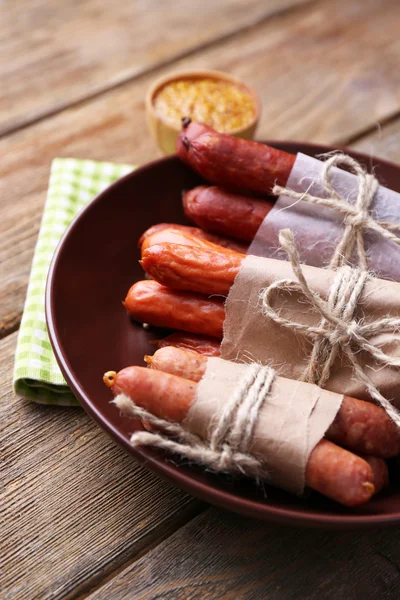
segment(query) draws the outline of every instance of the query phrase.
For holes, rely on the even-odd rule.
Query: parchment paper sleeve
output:
[[[221,348],[221,356],[225,359],[242,362],[256,361],[272,366],[281,376],[293,379],[300,379],[312,350],[312,342],[302,335],[279,325],[262,314],[259,298],[260,291],[273,282],[284,278],[295,279],[289,262],[252,256],[247,256],[231,289],[225,305],[226,315],[224,326],[224,336]],[[355,317],[366,323],[388,316],[400,317],[400,283],[372,278],[366,284],[357,308]],[[367,352],[361,351],[358,357],[367,374],[385,397],[392,400],[395,406],[400,407],[400,369],[377,364]],[[340,355],[332,367],[330,377],[324,387],[329,390],[363,399],[368,399],[365,389],[354,377],[351,368]],[[276,300],[282,315],[303,324],[318,325],[320,318],[313,310],[301,294],[282,292]],[[326,300],[335,275],[333,271],[303,265],[303,271],[311,289]],[[368,339],[389,354],[396,357],[400,356],[400,333],[381,333]]]
[[[296,246],[304,263],[312,266],[325,267],[329,265],[332,256],[343,231],[344,216],[332,209],[291,199],[286,196],[281,195],[259,229],[248,251],[249,254],[286,260],[286,255],[280,248],[278,237],[280,229],[290,228],[295,236]],[[364,236],[369,268],[377,277],[400,281],[400,246],[383,238],[380,234],[366,231]],[[315,196],[326,197],[322,183],[323,161],[298,153],[286,187],[299,192],[308,191]],[[393,223],[400,223],[400,194],[380,186],[371,207],[370,214],[376,219]],[[356,176],[338,168],[332,168],[331,178],[335,190],[352,204],[356,201],[358,188],[358,180]],[[357,255],[353,254],[353,264],[357,264]]]
[[[298,494],[303,492],[305,481],[305,471],[309,456],[312,450],[321,439],[334,419],[341,404],[343,396],[321,389],[316,386],[279,377],[276,378],[261,408],[250,451],[265,464],[271,483],[279,487]],[[198,387],[196,399],[184,423],[185,427],[205,439],[209,438],[210,433],[220,413],[231,395],[235,392],[249,365],[234,363],[218,358],[209,358],[205,374]]]

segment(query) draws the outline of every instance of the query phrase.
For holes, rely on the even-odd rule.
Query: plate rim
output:
[[[176,154],[154,160],[144,164],[115,181],[92,199],[74,218],[61,238],[54,253],[47,276],[45,294],[45,316],[50,342],[58,364],[68,384],[84,409],[94,421],[120,445],[137,459],[144,466],[190,494],[217,506],[248,516],[262,520],[286,525],[332,529],[361,529],[388,526],[400,523],[400,509],[398,513],[369,515],[349,514],[299,513],[298,509],[265,504],[210,485],[191,477],[166,458],[161,458],[150,448],[132,447],[119,430],[105,417],[97,406],[88,396],[72,373],[69,361],[59,342],[59,332],[54,314],[54,289],[58,264],[66,241],[82,219],[115,188],[144,171],[148,170],[161,163],[166,164],[176,160]],[[298,141],[278,140],[263,142],[283,150],[298,145],[303,149],[307,148],[313,155],[334,150],[344,150],[362,162],[367,163],[373,160],[392,168],[399,169],[400,176],[400,167],[389,161],[347,148]],[[231,496],[227,506],[226,496]]]

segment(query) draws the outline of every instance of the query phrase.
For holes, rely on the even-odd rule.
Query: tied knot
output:
[[[348,225],[354,229],[359,229],[364,228],[367,222],[368,216],[368,212],[364,211],[360,211],[359,213],[355,214],[348,214],[345,218],[345,224]]]
[[[327,338],[332,347],[338,344],[342,346],[346,346],[351,343],[353,339],[357,339],[358,323],[354,320],[349,324],[342,322],[338,324],[334,330],[327,334]]]
[[[372,342],[371,338],[377,334],[397,332],[400,328],[400,317],[387,317],[365,324],[357,320],[355,313],[360,297],[371,275],[359,268],[342,267],[337,270],[326,302],[310,288],[303,272],[291,230],[281,230],[279,240],[288,257],[297,281],[285,279],[274,282],[260,293],[260,303],[263,314],[279,325],[303,334],[313,342],[311,355],[302,376],[302,380],[311,383],[315,383],[322,387],[329,377],[332,366],[340,351],[348,359],[358,380],[362,382],[373,399],[382,406],[400,429],[400,414],[379,391],[361,366],[358,356],[360,351],[367,352],[376,362],[387,366],[400,367],[400,360],[382,351],[380,347]],[[285,318],[272,307],[273,294],[277,291],[283,292],[294,289],[300,290],[322,321],[316,326],[307,325]]]
[[[234,460],[232,451],[230,447],[226,444],[224,444],[219,455],[216,459],[215,466],[215,471],[227,472],[231,470],[233,461]]]
[[[296,201],[302,201],[330,208],[343,215],[344,227],[342,234],[331,260],[330,267],[335,268],[348,264],[352,257],[355,248],[357,248],[358,264],[362,270],[368,270],[368,265],[364,237],[366,230],[377,233],[386,239],[400,245],[400,238],[395,234],[400,232],[400,225],[375,219],[370,213],[370,208],[379,187],[379,183],[375,176],[368,173],[356,160],[345,154],[339,153],[331,156],[323,163],[322,182],[324,193],[323,197],[314,195],[307,190],[303,192],[299,192],[276,185],[273,189],[273,194],[278,195],[282,194]],[[344,166],[357,176],[358,182],[357,196],[353,205],[334,188],[331,177],[333,169],[339,166]]]
[[[210,433],[208,442],[187,431],[183,425],[160,419],[137,405],[130,399],[122,395],[116,397],[114,402],[122,412],[132,417],[139,418],[150,424],[161,433],[143,431],[134,433],[131,438],[132,445],[147,445],[164,449],[181,455],[189,460],[197,462],[217,472],[249,475],[255,477],[267,475],[261,461],[251,453],[252,440],[261,407],[269,393],[275,377],[274,369],[254,363],[247,366],[245,374],[237,388],[219,413]],[[173,438],[165,437],[165,433]]]

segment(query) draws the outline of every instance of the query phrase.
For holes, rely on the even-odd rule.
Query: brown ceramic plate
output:
[[[393,486],[361,508],[349,510],[315,493],[299,498],[267,486],[261,488],[249,481],[237,481],[213,475],[198,468],[179,463],[178,459],[150,449],[133,449],[129,443],[130,434],[140,426],[136,421],[121,418],[117,409],[110,402],[110,393],[101,380],[106,370],[118,370],[129,365],[143,365],[143,355],[155,350],[148,342],[160,333],[156,331],[146,331],[129,319],[121,303],[133,282],[144,277],[138,262],[137,239],[146,228],[158,222],[185,222],[181,207],[181,192],[202,182],[175,157],[168,157],[143,166],[112,185],[91,202],[72,223],[57,249],[49,272],[46,297],[46,315],[51,342],[61,369],[68,383],[85,409],[112,437],[146,466],[195,496],[222,507],[263,520],[296,525],[342,528],[381,526],[400,522],[400,486]],[[374,169],[383,184],[400,192],[400,167],[350,151],[353,156]],[[331,148],[306,144],[278,142],[272,145],[294,153],[300,151],[313,156]]]

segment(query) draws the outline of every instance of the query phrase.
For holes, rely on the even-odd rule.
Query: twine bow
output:
[[[163,449],[172,452],[199,463],[217,472],[238,473],[254,477],[267,476],[263,464],[254,456],[249,451],[260,409],[270,390],[275,377],[275,372],[269,367],[254,363],[248,366],[246,373],[236,391],[224,407],[211,433],[210,440],[206,441],[191,433],[180,424],[175,423],[157,417],[137,405],[130,399],[123,395],[117,396],[113,401],[121,411],[128,416],[141,419],[149,423],[162,433],[140,431],[135,433],[130,437],[132,446],[147,445]],[[170,435],[172,439],[164,435]]]
[[[339,352],[343,353],[349,361],[357,378],[364,384],[371,397],[383,408],[400,429],[400,414],[380,392],[362,368],[357,353],[362,350],[370,354],[376,362],[387,366],[400,367],[400,358],[395,358],[382,351],[378,346],[371,342],[372,336],[382,333],[393,333],[400,329],[400,317],[387,317],[365,324],[356,320],[354,314],[361,294],[370,275],[360,268],[342,267],[338,270],[327,301],[323,300],[318,294],[310,289],[303,272],[292,232],[288,229],[279,231],[279,240],[288,257],[297,280],[284,279],[276,281],[260,293],[260,301],[263,314],[278,324],[291,330],[301,332],[313,342],[313,348],[309,362],[303,374],[302,380],[322,386],[329,377],[330,369]],[[272,306],[272,296],[277,291],[300,290],[322,320],[317,326],[304,325],[282,317]]]
[[[356,245],[358,254],[360,268],[365,271],[368,267],[364,238],[364,234],[367,230],[376,232],[386,239],[400,245],[400,238],[393,232],[400,232],[400,225],[375,219],[370,214],[369,210],[379,186],[378,182],[374,175],[367,173],[359,163],[348,155],[340,153],[332,156],[325,161],[322,176],[322,182],[326,197],[315,196],[308,192],[299,192],[276,185],[273,189],[273,195],[283,194],[297,201],[302,201],[330,208],[344,215],[344,229],[340,240],[331,259],[330,268],[336,268],[349,262]],[[358,178],[359,184],[357,198],[353,206],[335,190],[331,181],[331,169],[337,166],[347,166]]]

